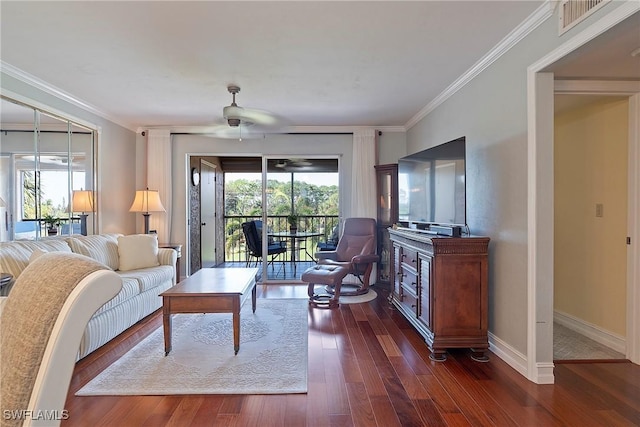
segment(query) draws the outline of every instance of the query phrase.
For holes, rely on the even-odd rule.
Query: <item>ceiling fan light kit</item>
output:
[[[223,108],[223,116],[227,122],[229,126],[234,127],[238,127],[242,123],[246,125],[249,123],[245,120],[243,120],[243,115],[244,109],[237,106],[235,98],[236,94],[240,92],[240,87],[234,85],[230,85],[226,88],[232,95],[233,99],[231,105],[227,106]]]
[[[264,138],[266,133],[277,133],[284,123],[279,117],[267,111],[240,107],[236,102],[236,96],[240,91],[240,87],[236,85],[229,85],[227,88],[228,92],[232,94],[232,102],[230,105],[223,107],[222,115],[225,122],[211,126],[205,134],[215,137],[222,138],[228,138],[242,140],[245,136],[249,138]]]

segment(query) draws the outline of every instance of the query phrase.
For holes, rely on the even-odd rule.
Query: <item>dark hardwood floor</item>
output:
[[[555,385],[537,385],[528,381],[493,354],[487,364],[472,361],[467,350],[451,351],[446,362],[433,362],[423,341],[405,319],[388,305],[386,290],[375,287],[378,299],[366,304],[341,305],[337,310],[309,309],[309,356],[308,393],[291,395],[211,395],[75,397],[74,393],[87,382],[155,329],[161,326],[161,312],[156,312],[125,332],[108,344],[77,363],[66,404],[70,417],[61,426],[262,426],[614,426],[640,426],[640,366],[629,363],[584,363],[555,365]],[[259,286],[259,298],[306,298],[306,286]]]

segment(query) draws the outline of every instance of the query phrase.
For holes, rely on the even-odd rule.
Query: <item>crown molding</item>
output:
[[[477,62],[407,122],[404,127],[409,130],[421,120],[452,96],[483,71],[487,68],[533,31],[546,20],[553,15],[555,1],[551,0],[547,0],[539,7]]]
[[[0,60],[0,71],[5,74],[37,89],[84,110],[95,115],[121,126],[135,132],[135,127],[130,123],[125,123],[92,105],[59,88],[44,81],[12,65]]]
[[[374,129],[381,132],[398,132],[402,133],[407,131],[404,126],[290,126],[273,133],[282,134],[326,134],[349,133],[353,133],[358,130],[367,129]],[[157,129],[161,129],[168,130],[172,133],[191,134],[206,134],[210,133],[211,126],[148,126],[146,127],[138,127],[136,132],[141,133],[146,130]]]

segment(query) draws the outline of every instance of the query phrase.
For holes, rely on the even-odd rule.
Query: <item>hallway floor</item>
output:
[[[580,334],[566,327],[554,322],[554,360],[596,360],[625,359],[625,355]]]

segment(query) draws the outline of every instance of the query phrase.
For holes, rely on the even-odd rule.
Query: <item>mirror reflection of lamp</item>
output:
[[[93,192],[90,190],[74,190],[72,197],[72,212],[81,212],[80,216],[81,230],[81,234],[87,236],[87,219],[88,215],[87,212],[94,212],[94,207]]]
[[[149,222],[150,212],[165,212],[165,209],[161,203],[158,190],[149,190],[148,188],[145,190],[137,190],[135,196],[134,200],[129,211],[132,212],[140,212],[144,215],[145,230],[145,234],[149,234]]]

